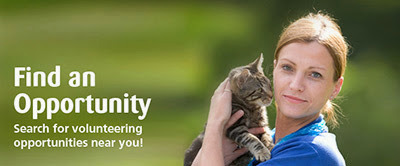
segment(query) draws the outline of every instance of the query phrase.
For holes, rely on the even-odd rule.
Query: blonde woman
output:
[[[282,33],[275,52],[273,76],[275,101],[277,106],[276,127],[273,131],[273,137],[275,145],[271,152],[271,159],[265,162],[251,161],[249,165],[269,166],[274,165],[291,165],[302,166],[319,165],[328,166],[345,165],[344,159],[337,147],[335,135],[329,132],[325,122],[330,123],[332,127],[337,125],[336,114],[332,106],[332,101],[339,93],[343,84],[348,46],[342,34],[339,26],[327,15],[318,13],[308,15],[297,20],[289,25]],[[246,149],[236,149],[236,144],[225,137],[225,130],[244,114],[240,111],[231,116],[231,95],[229,81],[225,80],[217,89],[212,98],[203,145],[192,165],[212,166],[227,165],[236,158],[247,151]],[[250,129],[252,133],[263,133],[263,128]]]

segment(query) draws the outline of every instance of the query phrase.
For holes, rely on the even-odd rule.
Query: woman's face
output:
[[[275,98],[278,106],[278,112],[288,118],[297,119],[315,116],[322,108],[326,103],[329,98],[334,98],[339,92],[343,81],[343,77],[336,82],[333,81],[334,71],[333,60],[329,52],[326,47],[316,42],[305,43],[301,42],[295,42],[285,46],[280,50],[278,59],[274,63],[273,77]]]

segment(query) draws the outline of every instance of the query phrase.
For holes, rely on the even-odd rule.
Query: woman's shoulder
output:
[[[322,133],[317,136],[314,137],[311,142],[305,142],[308,146],[312,147],[318,155],[324,165],[345,165],[345,163],[344,159],[337,146],[336,137],[334,134],[330,133]]]
[[[298,136],[276,146],[271,152],[271,159],[266,162],[260,164],[260,166],[275,165],[303,165],[307,166],[314,165],[325,165],[329,166],[331,165],[338,166],[345,165],[345,162],[342,156],[337,147],[336,142],[336,138],[334,134],[328,133],[321,133],[320,135],[314,136],[307,135],[303,136]]]

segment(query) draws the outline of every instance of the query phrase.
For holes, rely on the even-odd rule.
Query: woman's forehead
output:
[[[328,50],[324,45],[320,44],[317,42],[311,42],[307,43],[303,42],[295,42],[287,45],[283,47],[280,51],[278,58],[278,62],[280,61],[284,61],[289,63],[293,63],[293,65],[306,65],[303,67],[312,68],[317,68],[325,70],[329,70],[332,69],[333,71],[333,60]]]

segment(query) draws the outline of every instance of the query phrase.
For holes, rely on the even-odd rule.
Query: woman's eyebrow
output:
[[[326,68],[325,67],[315,66],[310,66],[309,69],[318,69],[326,71]],[[292,61],[286,58],[279,59],[282,61],[288,61],[286,62],[293,64],[291,65],[297,66],[295,65],[297,64]]]
[[[309,67],[309,69],[314,69],[327,70],[323,67],[322,67],[313,66]]]
[[[292,64],[295,65],[296,65],[294,62],[286,58],[282,58],[281,60],[287,61]]]

